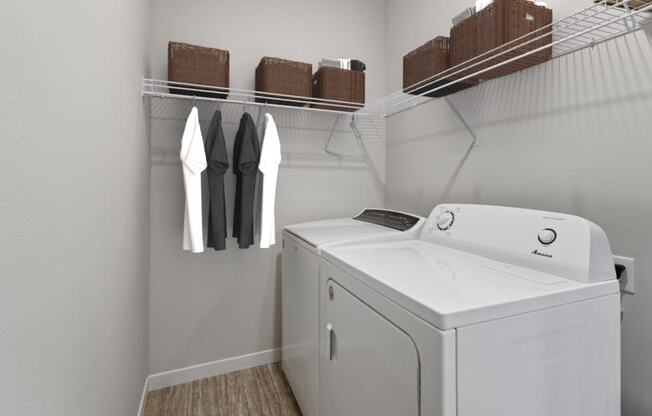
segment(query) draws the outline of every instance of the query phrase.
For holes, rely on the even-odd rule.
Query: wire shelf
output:
[[[317,113],[354,116],[360,118],[369,116],[388,118],[437,99],[428,96],[436,92],[473,79],[483,79],[482,75],[517,61],[523,61],[534,55],[551,49],[553,59],[638,31],[646,23],[652,21],[652,0],[594,0],[595,4],[546,26],[496,48],[411,86],[402,89],[363,107],[358,103],[286,95],[232,88],[225,88],[144,78],[142,84],[142,95],[147,96],[185,100],[205,101],[248,106],[278,108]],[[258,102],[262,95],[273,102]],[[542,40],[548,43],[535,48],[531,44],[540,44]],[[503,62],[494,63],[503,56]],[[225,98],[214,96],[221,93]],[[409,94],[404,91],[419,91]],[[178,93],[170,93],[171,88]],[[214,95],[206,98],[207,93]]]
[[[481,79],[483,74],[517,61],[526,59],[532,55],[551,49],[553,59],[638,31],[646,23],[651,21],[652,1],[648,0],[596,0],[596,3],[580,11],[492,50],[394,93],[366,106],[360,113],[375,114],[385,117],[391,117],[436,99],[428,96],[436,92],[468,80]],[[534,48],[530,45],[546,39],[552,39],[544,45]],[[418,90],[418,93],[407,94],[403,91]],[[494,64],[502,55],[505,61]],[[530,51],[520,53],[528,44]]]
[[[322,113],[367,115],[361,112],[362,105],[357,103],[326,99],[312,98],[242,89],[217,87],[147,78],[143,78],[142,85],[142,95],[146,96],[184,100],[206,101],[237,105],[289,109]],[[260,102],[256,100],[264,99],[272,102]],[[318,108],[314,108],[317,104]]]
[[[199,95],[185,95],[170,93],[169,88],[177,89],[181,87],[190,94],[216,93],[215,89],[211,87],[174,83],[150,79],[143,79],[143,96],[151,97],[148,103],[149,116],[151,163],[162,166],[178,164],[179,140],[189,112],[193,106],[198,107],[201,129],[207,129],[215,111],[219,110],[222,116],[221,123],[226,137],[235,138],[243,112],[248,112],[253,117],[260,139],[263,133],[263,116],[268,112],[272,115],[283,140],[283,166],[295,168],[363,169],[367,171],[377,189],[382,191],[385,185],[373,159],[379,154],[384,154],[386,131],[386,123],[383,117],[342,111],[260,103],[253,101],[256,91],[221,89],[217,93],[229,94],[228,98],[203,97]],[[332,101],[336,106],[342,106],[342,102]],[[279,96],[279,99],[287,100],[287,96]],[[305,101],[313,104],[315,100]]]

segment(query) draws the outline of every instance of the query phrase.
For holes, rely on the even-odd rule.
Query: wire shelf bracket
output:
[[[478,148],[479,144],[479,139],[473,128],[468,124],[464,116],[460,112],[455,104],[447,97],[445,97],[445,100],[455,115],[472,137],[473,139],[473,146]]]
[[[384,192],[385,188],[385,184],[381,178],[376,167],[371,158],[364,142],[362,134],[358,128],[356,120],[355,115],[351,115],[350,126],[366,165],[371,175],[375,185],[378,191]]]
[[[340,155],[336,153],[329,150],[329,147],[334,135],[335,131],[340,119],[341,115],[338,114],[333,124],[324,147],[324,153],[328,154],[335,157],[340,158]]]

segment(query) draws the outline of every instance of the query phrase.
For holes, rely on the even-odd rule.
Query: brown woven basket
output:
[[[313,75],[313,96],[316,98],[341,101],[349,103],[360,103],[359,107],[355,105],[344,107],[320,104],[313,104],[312,107],[339,111],[355,111],[359,108],[363,107],[365,102],[365,73],[360,71],[355,71],[331,67],[322,67]]]
[[[229,51],[177,42],[168,42],[168,81],[226,88],[229,88],[229,64],[230,58]],[[203,92],[188,91],[177,88],[170,88],[170,93],[217,98],[225,98],[229,95],[227,91],[216,89]]]
[[[538,6],[528,0],[496,0],[477,14],[477,53],[481,54],[499,47],[510,41],[523,37],[524,38],[498,49],[495,54],[508,50],[513,47],[551,32],[551,28],[543,28],[552,23],[552,11],[543,6]],[[482,74],[481,78],[488,79],[500,77],[547,61],[552,58],[552,48],[547,48],[541,51]],[[480,67],[487,68],[543,46],[548,45],[552,42],[552,34],[550,34],[489,61]],[[530,33],[539,29],[542,29],[530,35]]]
[[[454,73],[469,66],[469,71],[463,71],[458,76],[463,77],[471,74],[477,71],[477,67],[471,67],[471,62],[478,54],[477,49],[478,45],[477,38],[477,15],[472,15],[451,28],[450,35],[450,66],[455,67],[461,64],[460,68],[456,68]]]
[[[466,80],[427,94],[426,92],[444,85],[460,77],[458,76],[442,76],[426,81],[424,81],[446,70],[450,67],[450,38],[441,36],[427,42],[423,45],[405,55],[403,59],[403,84],[404,92],[416,95],[422,95],[430,97],[442,97],[470,87],[477,84],[477,81],[472,81]]]
[[[278,96],[262,94],[265,92],[290,96],[305,97],[309,98],[312,97],[312,64],[270,57],[263,57],[256,69],[255,77],[256,91],[256,101],[295,106],[302,106],[306,104],[293,101],[291,97],[285,100]]]

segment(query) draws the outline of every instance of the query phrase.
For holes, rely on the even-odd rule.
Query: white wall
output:
[[[603,227],[609,236],[613,252],[637,258],[639,279],[636,296],[625,298],[622,343],[622,381],[623,415],[628,416],[652,415],[652,331],[652,250],[652,222],[649,217],[652,207],[650,158],[652,154],[652,119],[649,112],[652,107],[652,29],[648,31],[550,62],[508,77],[492,81],[452,97],[480,137],[480,147],[470,149],[471,138],[444,102],[435,102],[389,120],[387,128],[387,202],[389,207],[425,214],[437,203],[450,202],[507,205],[572,213],[589,218]],[[388,88],[393,91],[400,88],[402,55],[436,35],[448,33],[449,19],[465,2],[413,0],[408,8],[403,1],[390,0],[388,8]],[[558,18],[586,6],[587,2],[578,0],[547,0]]]
[[[364,207],[384,205],[384,191],[376,187],[368,166],[361,161],[346,119],[340,119],[331,149],[347,155],[341,163],[322,152],[335,117],[295,111],[270,110],[279,125],[284,159],[279,175],[277,199],[277,246],[267,250],[252,248],[240,251],[230,238],[227,251],[193,255],[182,252],[183,185],[180,166],[177,162],[180,136],[192,102],[152,99],[152,166],[150,347],[150,371],[153,373],[280,347],[280,232],[285,225],[314,219],[352,215]],[[152,71],[154,77],[167,79],[167,41],[180,41],[231,50],[231,87],[254,89],[254,69],[262,56],[273,56],[313,63],[314,67],[322,57],[352,57],[367,62],[367,100],[373,100],[383,95],[385,83],[384,63],[385,3],[381,1],[266,1],[194,1],[191,6],[181,1],[159,0],[154,2],[152,40]],[[230,156],[242,106],[225,106],[225,132]],[[383,139],[364,137],[383,181],[385,160]],[[230,170],[226,175],[227,223],[232,223],[234,178]],[[204,130],[217,104],[202,104],[199,108]],[[361,122],[363,131],[373,131],[368,123]],[[257,120],[258,110],[252,107],[248,109]]]
[[[148,210],[148,147],[139,80],[146,69],[146,49],[148,9],[147,1],[119,0],[95,2],[65,0],[56,2],[28,1],[1,1],[0,6],[0,43],[2,47],[0,78],[0,299],[0,415],[102,416],[135,415],[147,370]]]

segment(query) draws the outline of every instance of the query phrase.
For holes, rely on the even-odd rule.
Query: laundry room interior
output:
[[[208,0],[6,1],[0,3],[2,58],[0,88],[0,415],[201,416],[499,416],[652,416],[652,170],[652,0],[329,0]]]

